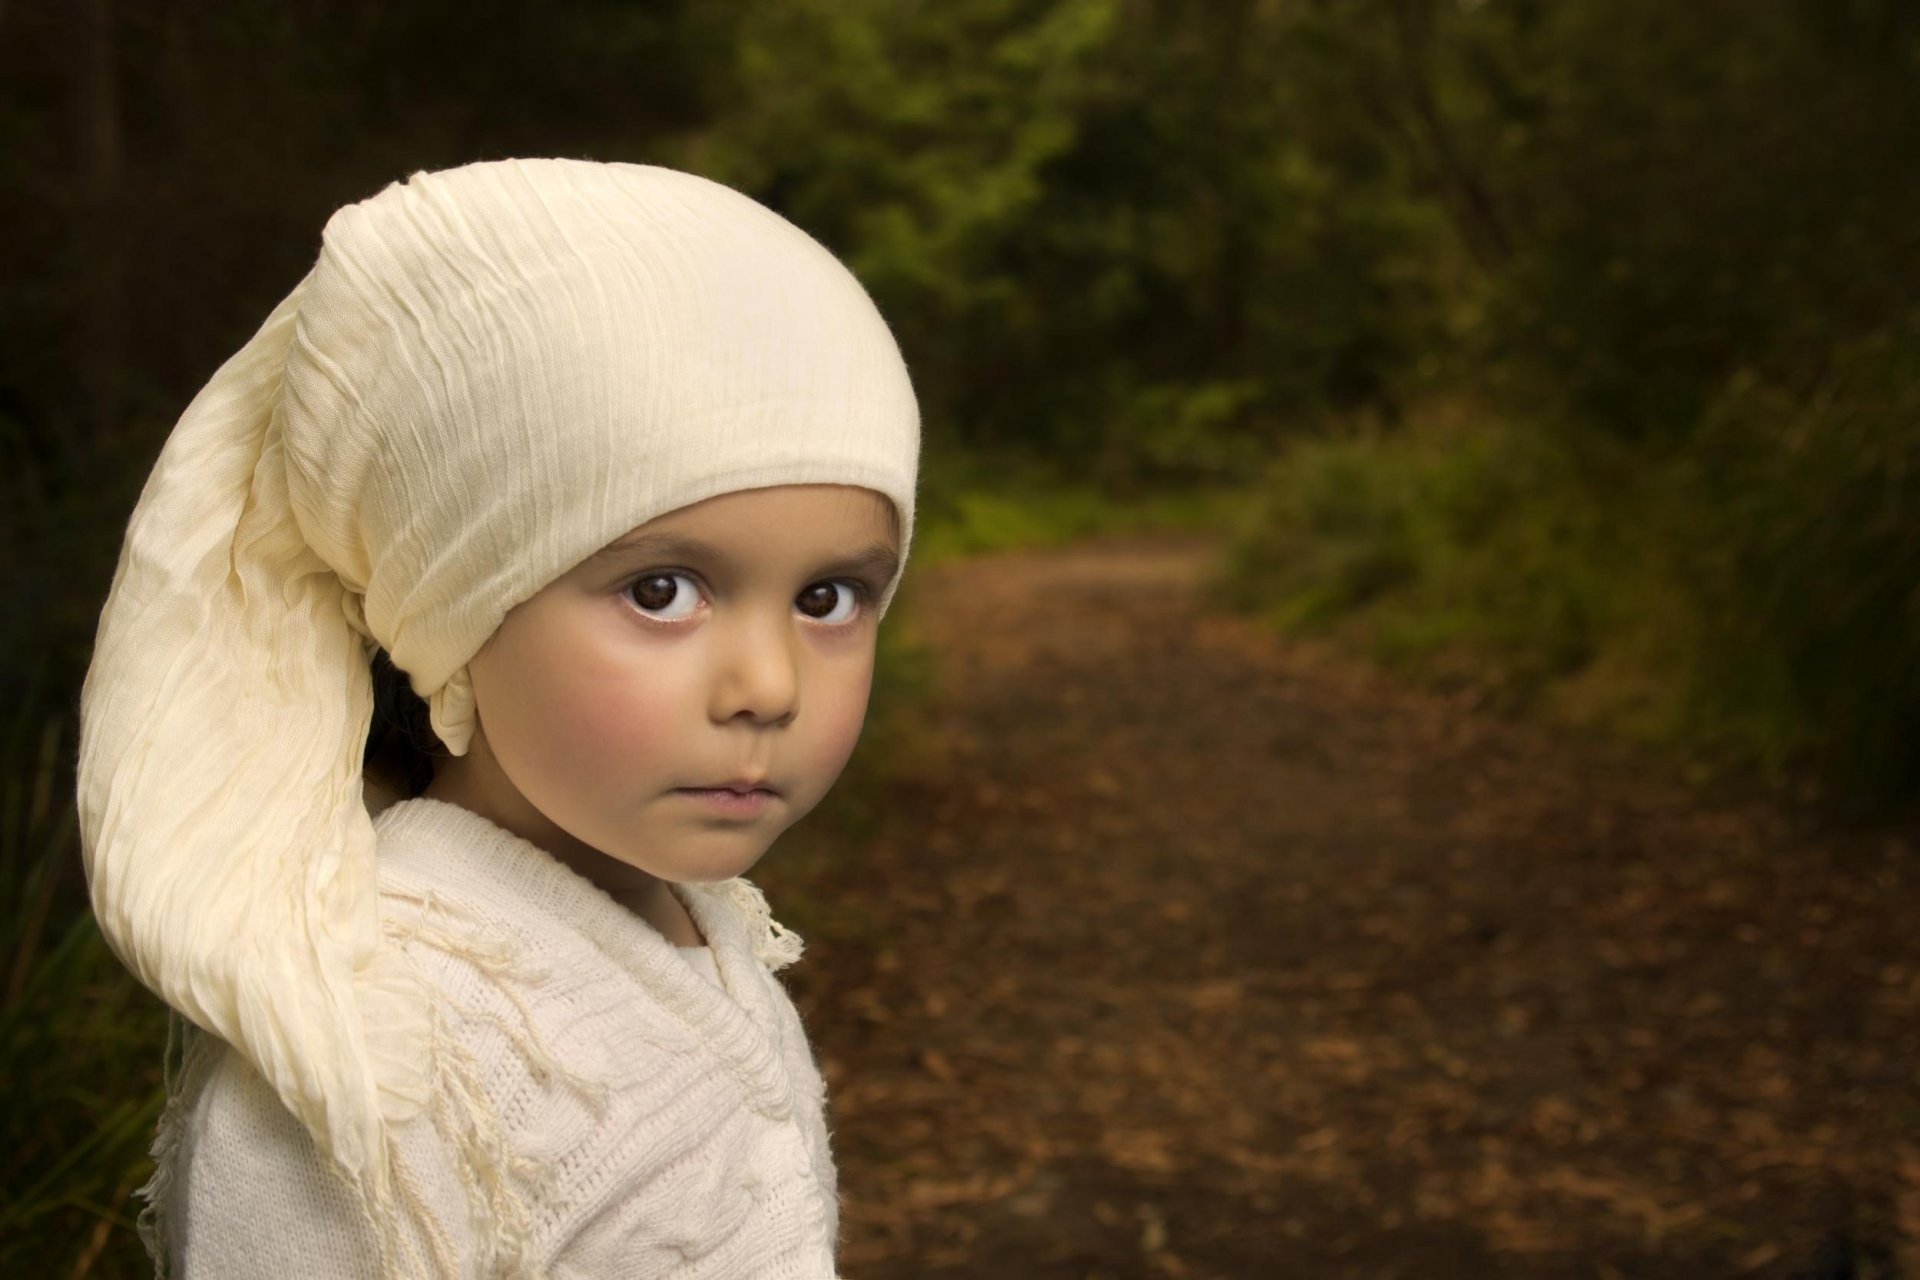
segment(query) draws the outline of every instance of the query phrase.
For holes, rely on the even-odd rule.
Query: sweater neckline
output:
[[[423,796],[397,802],[375,818],[381,873],[428,880],[437,893],[479,906],[502,921],[523,921],[532,914],[546,930],[582,937],[617,967],[642,985],[740,1080],[753,1107],[778,1120],[790,1113],[794,1100],[780,1050],[781,1029],[766,984],[773,980],[755,954],[748,928],[723,884],[669,884],[706,940],[722,982],[718,986],[695,970],[667,939],[598,886],[529,841],[460,805]]]

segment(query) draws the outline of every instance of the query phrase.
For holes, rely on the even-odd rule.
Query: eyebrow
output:
[[[733,559],[708,543],[682,535],[663,533],[628,534],[589,556],[585,563],[596,566],[644,558],[693,562],[700,561],[730,566]],[[863,573],[877,577],[883,583],[890,581],[899,569],[900,557],[894,549],[882,543],[874,543],[848,555],[832,558],[818,567],[821,575]]]

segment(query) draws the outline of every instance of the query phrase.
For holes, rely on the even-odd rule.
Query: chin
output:
[[[673,877],[674,882],[685,884],[718,884],[750,872],[757,864],[759,860],[755,859],[751,861],[733,863],[724,867],[702,867],[693,872]]]
[[[745,874],[760,862],[768,849],[765,845],[749,849],[689,849],[683,851],[658,873],[660,878],[682,883],[717,883]]]

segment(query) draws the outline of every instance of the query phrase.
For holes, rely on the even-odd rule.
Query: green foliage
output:
[[[1416,675],[1442,683],[1475,685],[1509,708],[1532,708],[1676,749],[1698,761],[1741,761],[1778,780],[1814,781],[1837,804],[1895,803],[1920,791],[1920,519],[1920,324],[1911,321],[1834,347],[1818,386],[1794,391],[1749,374],[1731,380],[1701,427],[1695,448],[1666,460],[1572,432],[1522,431],[1502,419],[1299,443],[1272,467],[1264,505],[1233,544],[1221,586],[1225,598],[1295,632],[1331,632]]]
[[[1471,680],[1515,705],[1536,704],[1553,682],[1583,668],[1645,587],[1627,568],[1637,552],[1610,523],[1589,472],[1533,437],[1496,422],[1476,420],[1392,435],[1376,432],[1298,443],[1271,468],[1265,506],[1249,521],[1229,553],[1220,589],[1227,600],[1263,612],[1285,630],[1341,630],[1384,659],[1439,681]]]
[[[1271,472],[1268,509],[1236,548],[1229,590],[1291,627],[1331,627],[1432,675],[1490,685],[1512,699],[1751,761],[1778,777],[1823,778],[1829,792],[1894,800],[1920,791],[1916,718],[1913,380],[1920,375],[1910,308],[1920,261],[1920,77],[1920,14],[1890,0],[1832,6],[1798,0],[1448,5],[1369,0],[1315,8],[1300,28],[1322,56],[1305,92],[1328,107],[1324,125],[1305,134],[1318,156],[1380,157],[1392,188],[1426,197],[1464,256],[1430,253],[1420,279],[1443,294],[1441,345],[1403,385],[1444,399],[1460,388],[1489,411],[1455,432],[1407,431],[1302,444]]]
[[[1818,5],[1795,0],[1711,0],[1685,5],[1625,0],[1621,3],[1545,5],[1513,47],[1525,105],[1511,115],[1511,149],[1503,167],[1508,204],[1524,214],[1514,260],[1493,289],[1487,345],[1537,409],[1626,437],[1658,442],[1685,439],[1724,380],[1743,366],[1796,367],[1838,333],[1862,332],[1890,321],[1909,304],[1920,247],[1920,169],[1911,162],[1920,133],[1920,22],[1911,6],[1877,0],[1851,5]]]
[[[1697,449],[1686,458],[1677,485],[1702,518],[1698,535],[1675,544],[1701,591],[1703,619],[1693,709],[1703,733],[1740,742],[1771,768],[1818,766],[1839,790],[1883,795],[1920,792],[1920,312],[1905,321],[1832,347],[1817,382],[1797,388],[1747,372],[1732,379],[1706,415]]]
[[[1418,490],[1419,469],[1407,457],[1384,456],[1374,441],[1347,442],[1303,441],[1286,454],[1268,489],[1268,504],[1252,534],[1237,544],[1232,555],[1230,580],[1241,604],[1267,604],[1275,620],[1288,628],[1310,627],[1370,603],[1384,590],[1405,583],[1415,570],[1410,501]]]
[[[752,6],[741,24],[736,103],[686,153],[692,162],[767,199],[849,258],[896,325],[933,423],[973,447],[1097,453],[1103,478],[1122,484],[1158,477],[1240,473],[1290,416],[1325,403],[1382,396],[1427,332],[1431,292],[1415,267],[1436,229],[1417,203],[1378,181],[1362,190],[1304,141],[1321,106],[1288,95],[1288,69],[1308,56],[1288,24],[1248,2],[1194,9],[1093,0],[1036,8],[995,0],[938,7],[816,2]]]
[[[1271,448],[1258,432],[1263,424],[1250,413],[1268,391],[1260,379],[1161,383],[1129,387],[1113,399],[1104,451],[1096,462],[1103,477],[1122,485],[1149,480],[1182,483],[1238,480],[1256,473]]]

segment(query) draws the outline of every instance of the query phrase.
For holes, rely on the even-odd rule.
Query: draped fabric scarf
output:
[[[919,430],[911,384],[891,334],[858,282],[825,249],[775,214],[723,185],[662,168],[565,160],[506,160],[417,175],[331,217],[314,267],[191,403],[163,447],[130,520],[83,691],[78,791],[84,858],[97,918],[116,954],[164,1001],[244,1054],[370,1203],[391,1204],[388,1127],[422,1109],[429,1086],[426,997],[380,937],[372,830],[359,770],[373,705],[368,655],[381,645],[430,706],[434,729],[454,754],[466,752],[475,713],[464,666],[511,608],[635,525],[715,494],[776,484],[829,483],[865,486],[890,498],[910,539]]]

